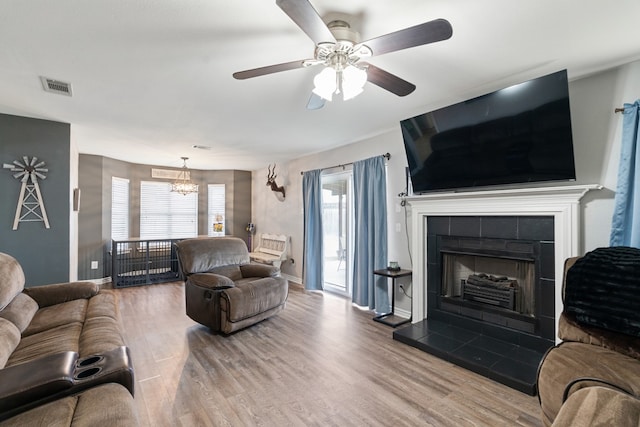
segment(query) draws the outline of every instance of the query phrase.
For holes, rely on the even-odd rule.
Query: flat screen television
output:
[[[552,181],[575,180],[575,171],[567,73],[563,70],[401,121],[401,127],[414,194],[436,191],[466,189],[491,186]]]

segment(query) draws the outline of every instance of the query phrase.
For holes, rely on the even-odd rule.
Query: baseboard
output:
[[[281,272],[281,276],[289,281],[301,286],[302,286],[302,279],[288,274],[282,273]]]
[[[411,318],[411,311],[404,310],[399,308],[395,308],[394,311],[394,313],[398,316],[406,318]]]

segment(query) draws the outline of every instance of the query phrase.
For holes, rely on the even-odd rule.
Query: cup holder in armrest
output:
[[[93,355],[95,356],[91,356],[81,359],[77,362],[77,366],[80,367],[84,367],[95,364],[103,360],[105,356]]]
[[[89,379],[95,376],[102,371],[102,367],[91,367],[89,368],[77,371],[74,374],[74,379],[77,380],[84,380]]]
[[[74,389],[74,393],[99,384],[113,382],[121,384],[129,390],[132,395],[134,382],[133,373],[133,367],[130,359],[128,347],[122,346],[103,353],[85,356],[77,360],[74,365],[73,377]]]

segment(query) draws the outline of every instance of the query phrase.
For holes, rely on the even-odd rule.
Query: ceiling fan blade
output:
[[[359,63],[367,67],[367,79],[369,82],[378,86],[399,96],[405,96],[413,92],[416,88],[416,86],[386,71],[367,63]]]
[[[323,98],[316,94],[312,92],[310,97],[306,108],[309,110],[316,110],[321,108],[325,106],[325,101]]]
[[[310,3],[306,0],[276,0],[276,3],[311,39],[317,45],[323,42],[336,42],[335,38],[320,16]]]
[[[241,80],[279,72],[300,68],[304,67],[305,60],[299,60],[290,62],[278,64],[237,72],[233,73],[233,78]]]
[[[360,43],[358,46],[365,45],[371,49],[373,56],[378,55],[422,45],[449,39],[452,35],[452,28],[450,23],[444,19],[438,19],[371,39]]]

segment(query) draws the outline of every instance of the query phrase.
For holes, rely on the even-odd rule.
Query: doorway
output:
[[[322,176],[322,210],[323,232],[323,244],[324,248],[323,259],[324,290],[346,296],[351,296],[351,289],[353,242],[353,223],[354,219],[353,202],[353,177],[351,171],[342,171],[338,173],[328,173]]]

